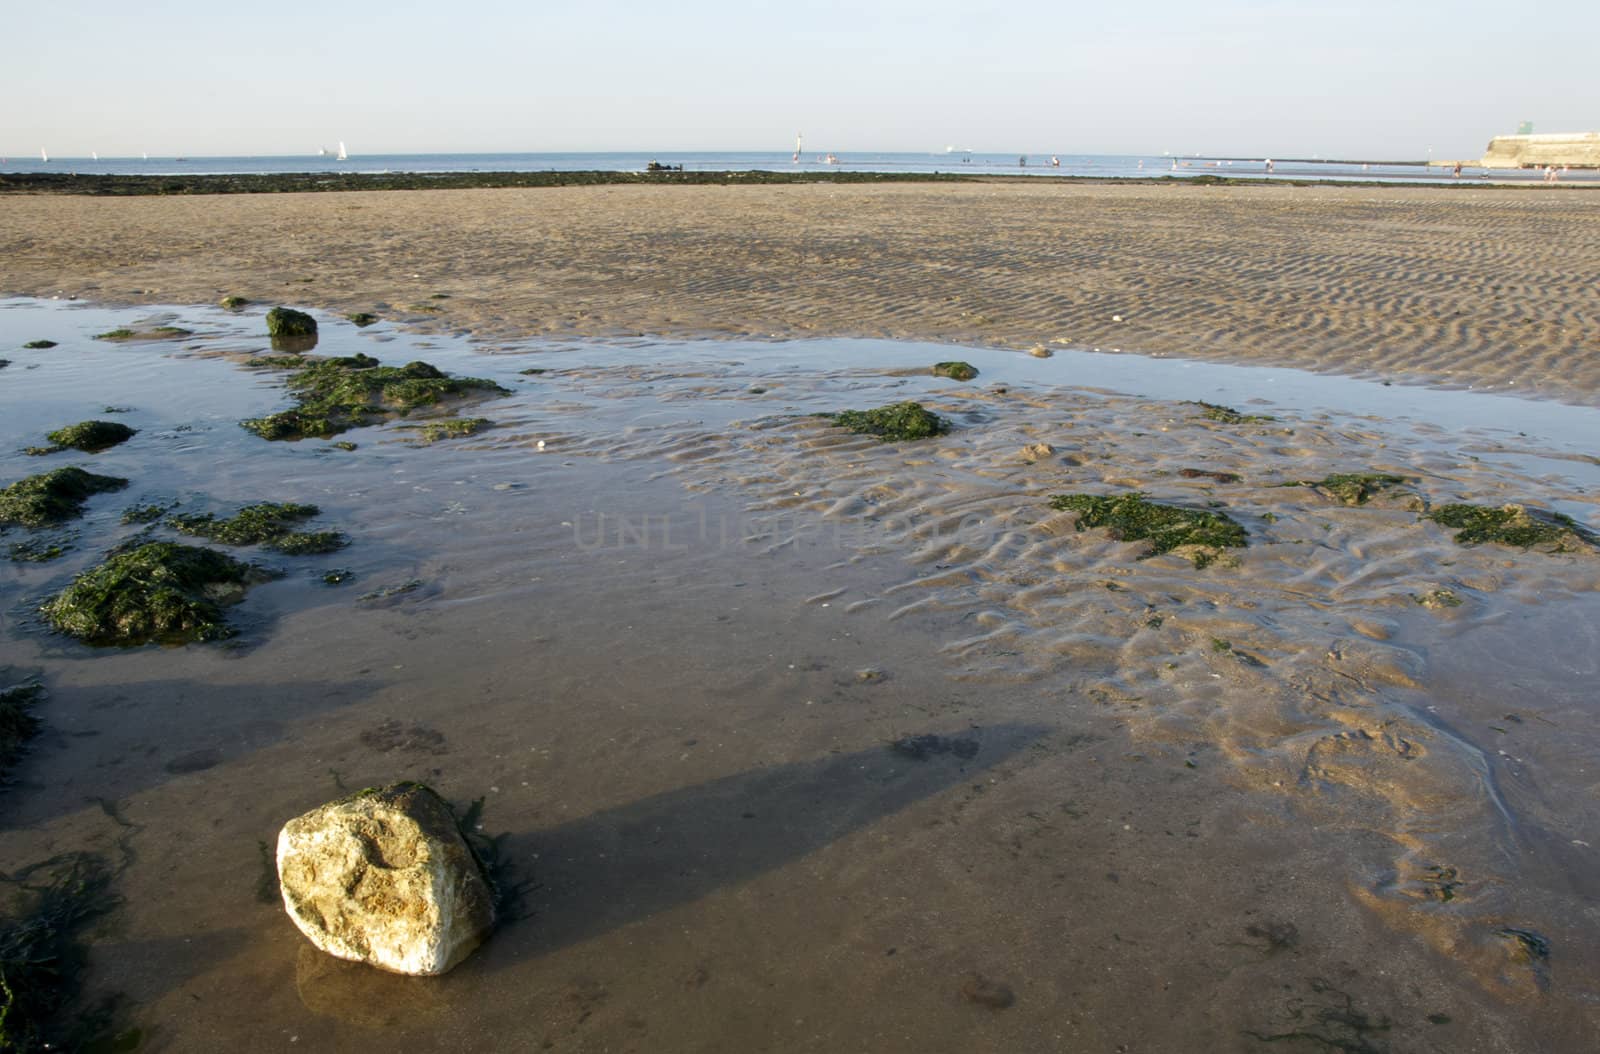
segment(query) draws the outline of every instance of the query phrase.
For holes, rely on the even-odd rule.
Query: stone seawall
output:
[[[1600,167],[1600,133],[1572,133],[1564,134],[1498,136],[1493,138],[1479,164],[1486,168],[1516,168],[1553,166]]]

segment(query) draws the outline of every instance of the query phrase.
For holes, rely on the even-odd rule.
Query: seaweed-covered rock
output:
[[[1319,480],[1303,480],[1282,485],[1289,486],[1309,487],[1321,494],[1351,506],[1365,505],[1374,497],[1408,482],[1402,476],[1380,473],[1338,473],[1329,475]]]
[[[1057,495],[1049,502],[1053,509],[1077,512],[1077,530],[1107,527],[1114,538],[1124,541],[1147,541],[1151,547],[1140,559],[1170,552],[1188,556],[1197,568],[1204,568],[1218,559],[1224,549],[1245,547],[1249,542],[1244,528],[1225,514],[1207,510],[1195,510],[1152,502],[1139,492],[1113,496],[1082,494]]]
[[[220,639],[233,635],[225,620],[223,607],[242,598],[247,587],[271,577],[267,572],[214,550],[165,542],[152,542],[109,556],[103,563],[77,576],[66,589],[44,605],[41,612],[53,629],[92,644],[127,646],[154,640],[172,643]]]
[[[1528,508],[1515,503],[1498,507],[1458,503],[1442,505],[1425,514],[1425,518],[1457,530],[1455,541],[1463,546],[1487,543],[1552,552],[1591,552],[1600,547],[1600,536],[1563,514]]]
[[[931,372],[936,376],[940,376],[959,381],[969,381],[975,379],[979,374],[978,369],[963,361],[948,361],[934,364],[931,368]]]
[[[89,420],[55,430],[47,434],[47,438],[53,445],[49,447],[29,448],[28,454],[48,454],[72,448],[87,453],[97,453],[120,444],[137,434],[137,430],[121,423],[97,420]]]
[[[913,401],[905,401],[865,411],[847,410],[832,414],[821,415],[852,432],[876,436],[882,441],[908,441],[938,436],[948,431],[949,423],[943,418]]]
[[[375,314],[364,312],[357,312],[346,315],[346,319],[359,328],[363,328],[374,324],[380,320]]]
[[[299,532],[292,530],[292,525],[319,514],[319,507],[309,504],[285,503],[258,503],[243,507],[231,518],[219,519],[213,514],[181,515],[170,517],[167,524],[182,533],[202,537],[228,545],[260,545],[292,555],[328,553],[344,547],[349,542],[339,531]]]
[[[219,306],[227,310],[236,311],[248,306],[251,302],[246,298],[239,295],[229,295],[221,298],[219,302]]]
[[[295,409],[241,422],[242,426],[264,438],[277,440],[329,436],[442,401],[509,392],[493,381],[477,378],[450,377],[427,362],[415,361],[399,367],[386,367],[369,355],[318,360],[290,375],[286,383],[300,405]]]
[[[27,342],[23,344],[24,349],[41,350],[49,349],[58,346],[56,341],[45,339],[40,339]]]
[[[266,315],[266,324],[269,336],[276,338],[302,338],[315,337],[317,333],[317,324],[314,318],[308,314],[297,310],[280,306],[270,309]]]
[[[489,934],[495,921],[492,891],[475,856],[461,834],[449,806],[427,787],[403,782],[383,789],[372,789],[309,811],[285,824],[277,843],[277,870],[286,911],[303,934],[318,948],[335,956],[410,975],[442,975],[470,955]]]
[[[1230,407],[1203,401],[1193,401],[1189,404],[1201,408],[1201,416],[1216,422],[1226,424],[1260,423],[1271,422],[1277,419],[1269,415],[1244,414]]]
[[[426,422],[420,429],[422,442],[430,444],[448,439],[469,437],[493,426],[493,422],[488,419],[479,417],[442,419]]]
[[[71,466],[28,477],[0,491],[0,527],[11,525],[38,527],[67,520],[79,516],[88,497],[98,493],[123,489],[128,483],[128,479],[93,474],[75,466]]]

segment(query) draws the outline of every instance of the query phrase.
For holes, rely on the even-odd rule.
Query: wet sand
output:
[[[1036,345],[1113,349],[1522,390],[1593,403],[1600,385],[1600,196],[1565,189],[1117,186],[997,183],[959,186],[613,187],[110,199],[10,195],[0,210],[0,292],[121,303],[210,303],[227,294],[341,311],[365,311],[492,340],[544,336],[874,336],[1024,348]]]
[[[1590,698],[1600,646],[1600,555],[1459,546],[1418,504],[1523,501],[1599,522],[1600,480],[1583,431],[1498,423],[1496,397],[1449,392],[1450,412],[1424,416],[1279,405],[1271,372],[1237,407],[1275,420],[1218,423],[1189,403],[1101,380],[1080,360],[973,351],[980,378],[963,385],[927,375],[935,350],[882,344],[436,339],[324,320],[321,352],[425,360],[516,389],[476,408],[497,426],[471,439],[421,448],[403,423],[346,434],[359,449],[257,441],[234,423],[283,405],[277,378],[233,365],[262,347],[260,314],[178,310],[191,339],[112,346],[87,339],[140,313],[23,305],[5,309],[3,481],[67,460],[135,479],[127,493],[96,498],[61,562],[1,565],[0,672],[44,680],[46,731],[0,801],[0,851],[9,867],[88,847],[121,861],[122,908],[91,936],[94,990],[122,992],[152,1051],[303,1050],[1580,1050],[1599,1023],[1593,774],[1600,729]],[[528,886],[518,911],[478,955],[440,981],[405,981],[312,953],[276,903],[261,853],[284,820],[345,790],[402,778],[424,779],[458,802],[487,798],[485,821]],[[132,530],[116,518],[131,503],[172,499],[201,512],[263,499],[313,501],[355,544],[334,556],[277,561],[288,573],[238,607],[233,645],[93,651],[41,631],[36,602]],[[1130,489],[1198,509],[1218,502],[1249,531],[1251,547],[1205,569],[1076,527],[1049,495]],[[916,397],[954,422],[948,437],[902,446],[847,435],[811,414]],[[91,459],[21,455],[41,430],[98,413],[125,404],[135,440]],[[1396,473],[1406,484],[1362,507],[1289,483],[1345,470]],[[336,564],[357,578],[332,589],[319,576]],[[417,588],[378,600],[361,595],[412,580]],[[916,735],[951,749],[894,749]],[[42,336],[57,349],[8,350]]]

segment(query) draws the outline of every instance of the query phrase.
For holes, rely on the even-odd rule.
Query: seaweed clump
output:
[[[1424,517],[1446,527],[1457,529],[1455,541],[1463,546],[1490,543],[1526,549],[1538,547],[1553,552],[1571,552],[1600,547],[1600,536],[1563,514],[1529,509],[1517,504],[1509,504],[1499,507],[1459,503],[1443,505],[1426,513]]]
[[[885,442],[917,440],[941,435],[949,431],[949,422],[913,401],[905,401],[865,411],[848,410],[822,416],[854,433],[872,435]]]
[[[39,339],[26,342],[22,345],[25,349],[36,350],[44,350],[58,346],[56,341],[45,339]]]
[[[122,443],[137,434],[137,430],[121,423],[97,420],[89,420],[55,430],[47,434],[47,439],[54,445],[47,447],[32,447],[26,452],[36,455],[53,453],[68,449],[74,449],[87,453],[97,453]]]
[[[443,440],[472,436],[492,426],[493,422],[488,419],[479,417],[442,419],[428,422],[421,426],[421,437],[424,442],[429,444]]]
[[[245,297],[237,295],[229,295],[223,297],[219,302],[219,306],[226,310],[237,311],[250,304],[250,301]]]
[[[1303,480],[1282,484],[1288,486],[1310,487],[1349,506],[1365,505],[1371,498],[1384,491],[1406,483],[1406,479],[1399,475],[1376,473],[1340,473],[1329,475],[1320,480]]]
[[[266,324],[269,336],[275,338],[300,338],[315,337],[317,333],[317,323],[310,314],[282,306],[273,308],[266,313]]]
[[[163,325],[144,330],[138,330],[122,327],[96,335],[95,339],[115,342],[130,341],[178,339],[192,335],[193,331],[182,327],[167,325]]]
[[[91,644],[129,646],[153,640],[172,643],[224,639],[234,634],[225,621],[223,606],[241,599],[246,588],[272,577],[267,572],[214,550],[168,542],[153,542],[111,555],[99,565],[83,573],[41,609],[46,621],[56,630]]]
[[[492,381],[479,378],[450,377],[428,363],[417,361],[398,367],[384,367],[372,356],[360,355],[320,360],[290,375],[286,382],[300,405],[295,409],[241,422],[242,426],[269,441],[331,436],[394,415],[402,415],[418,407],[476,393],[508,394],[507,390]]]
[[[168,525],[182,533],[234,546],[259,545],[292,555],[307,555],[333,552],[348,544],[348,539],[339,531],[296,532],[291,525],[318,515],[320,511],[316,505],[289,503],[258,503],[244,507],[232,518],[218,519],[212,514],[172,516],[167,521]]]
[[[963,361],[949,361],[934,364],[931,368],[932,375],[945,377],[957,381],[969,381],[975,379],[979,374],[978,369]]]
[[[1049,502],[1053,509],[1077,512],[1077,530],[1107,527],[1114,538],[1123,541],[1148,541],[1151,547],[1139,559],[1172,552],[1188,555],[1196,568],[1204,568],[1217,560],[1226,548],[1242,548],[1248,545],[1247,534],[1241,525],[1225,514],[1212,511],[1193,510],[1149,501],[1141,492],[1114,496],[1080,494],[1056,495]]]
[[[1244,414],[1230,407],[1203,401],[1191,401],[1191,405],[1201,407],[1201,416],[1210,420],[1225,424],[1260,423],[1273,421],[1277,419],[1269,415]]]
[[[114,1033],[115,997],[76,1007],[88,959],[81,933],[88,924],[112,910],[121,901],[110,888],[114,875],[99,855],[73,851],[0,878],[20,892],[11,912],[0,922],[0,1050],[22,1054],[48,1051],[133,1050],[143,1038],[137,1028]]]
[[[0,527],[11,525],[39,527],[73,518],[81,514],[84,503],[94,494],[121,489],[129,484],[126,479],[89,473],[75,465],[28,477],[0,491]]]
[[[372,325],[379,321],[379,317],[374,314],[366,312],[356,312],[345,316],[347,320],[359,328],[363,328]]]

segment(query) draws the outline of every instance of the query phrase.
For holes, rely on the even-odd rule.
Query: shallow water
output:
[[[877,342],[482,345],[324,320],[319,354],[367,353],[500,380],[516,394],[472,407],[499,426],[474,438],[420,447],[404,422],[345,434],[359,449],[259,441],[234,422],[281,406],[280,376],[244,370],[234,361],[265,346],[259,314],[180,308],[158,318],[196,331],[183,341],[106,345],[90,335],[157,315],[15,300],[0,307],[2,481],[70,462],[133,479],[127,491],[94,498],[58,562],[0,565],[0,669],[44,679],[46,731],[0,803],[9,866],[71,848],[128,846],[122,907],[93,942],[94,984],[123,992],[152,1049],[518,1050],[803,1049],[1579,1049],[1597,1023],[1593,676],[1600,642],[1600,558],[1459,547],[1397,498],[1354,509],[1283,482],[1363,469],[1401,473],[1425,500],[1526,501],[1599,525],[1594,408],[1258,369],[1060,351],[1053,357]],[[530,886],[518,917],[449,978],[407,981],[314,954],[265,891],[260,850],[286,819],[351,787],[421,777],[457,801],[487,797],[486,824]],[[252,500],[313,501],[354,543],[331,557],[260,556],[288,572],[234,609],[241,636],[225,645],[95,651],[44,633],[30,611],[122,535],[121,509],[143,500],[220,513]],[[1074,527],[1044,505],[1050,493],[1131,488],[1191,504],[1222,501],[1253,535],[1237,566],[1201,570]],[[956,422],[951,436],[905,447],[846,436],[807,414],[917,397]],[[140,435],[101,455],[26,457],[18,449],[113,404]],[[887,745],[923,732],[976,742],[977,757],[908,758]],[[1185,398],[1225,403],[1278,420],[1229,427],[1199,418]],[[928,363],[961,356],[983,372],[967,386],[926,376]],[[1550,959],[1530,961],[1509,930],[1546,937]],[[1413,599],[1441,588],[1463,603],[1427,609]],[[1239,473],[1237,484],[1181,475],[1180,468]],[[347,586],[320,582],[334,565],[356,572]]]

